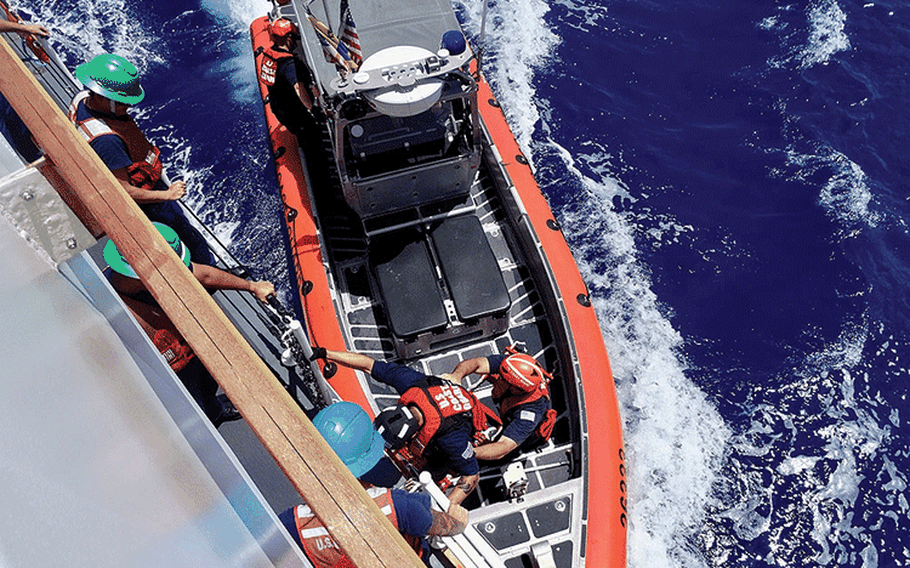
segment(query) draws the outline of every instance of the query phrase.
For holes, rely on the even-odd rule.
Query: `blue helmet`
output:
[[[342,401],[328,406],[320,411],[313,420],[313,424],[354,476],[359,478],[373,468],[384,455],[384,439],[374,428],[370,417],[361,407],[354,403]]]

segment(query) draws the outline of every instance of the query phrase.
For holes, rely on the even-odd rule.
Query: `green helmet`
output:
[[[140,84],[139,73],[136,67],[122,56],[111,54],[102,54],[95,57],[90,61],[77,66],[75,73],[76,78],[89,90],[114,101],[130,105],[141,102],[145,94]]]
[[[131,278],[138,279],[139,277],[128,263],[112,240],[109,240],[103,250],[103,257],[112,270],[120,274]],[[178,255],[184,263],[189,268],[191,264],[191,260],[190,253],[177,234],[173,229],[168,226],[158,222],[153,223],[165,240]]]

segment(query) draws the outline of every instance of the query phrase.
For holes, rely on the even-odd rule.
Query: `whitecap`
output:
[[[454,2],[464,17],[463,24],[475,50],[482,50],[482,70],[501,103],[503,110],[523,152],[530,158],[535,131],[542,112],[533,84],[536,73],[552,61],[553,54],[560,41],[558,37],[546,23],[544,17],[550,9],[548,3],[542,0],[510,0],[490,3],[486,17],[484,37],[480,37],[484,2]]]
[[[819,193],[819,203],[831,217],[842,223],[846,230],[858,225],[874,227],[882,220],[882,215],[870,209],[874,199],[870,180],[860,166],[843,153],[828,147],[822,147],[811,154],[803,154],[791,149],[786,150],[788,164],[799,167],[796,180],[805,180],[813,177],[819,171],[830,172]]]
[[[846,15],[835,0],[822,0],[811,8],[809,14],[810,35],[807,43],[798,56],[801,67],[805,68],[820,64],[827,64],[833,54],[850,49],[850,41],[845,31],[846,23]]]
[[[557,212],[588,286],[610,356],[624,423],[630,503],[628,563],[630,567],[701,566],[705,561],[691,546],[692,538],[703,523],[712,488],[721,469],[730,433],[716,409],[686,375],[687,366],[682,354],[682,338],[662,312],[647,272],[639,262],[634,235],[635,229],[624,215],[611,210],[612,198],[627,194],[628,189],[601,167],[610,157],[597,152],[574,157],[553,141],[548,141],[547,148],[565,164],[565,175],[549,183],[578,187],[579,198]],[[750,530],[761,530],[762,521],[754,518]]]
[[[67,58],[68,65],[76,65],[89,60],[97,54],[108,52],[124,56],[143,72],[152,64],[159,64],[165,62],[165,56],[160,51],[161,42],[157,33],[144,25],[142,16],[128,0],[80,0],[65,2],[58,0],[38,0],[16,8],[21,12],[29,14],[32,20],[45,23],[52,33],[50,42]]]

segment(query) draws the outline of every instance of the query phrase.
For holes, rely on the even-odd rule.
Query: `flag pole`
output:
[[[322,0],[322,4],[324,9],[325,14],[326,22],[325,22],[328,27],[330,31],[334,29],[327,4],[327,0]]]

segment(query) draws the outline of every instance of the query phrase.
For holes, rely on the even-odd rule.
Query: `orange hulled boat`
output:
[[[611,369],[596,315],[568,245],[514,138],[447,0],[351,0],[347,4],[283,2],[250,25],[257,69],[261,72],[272,44],[269,25],[281,17],[294,23],[301,37],[292,54],[312,72],[314,108],[295,135],[279,121],[267,94],[270,77],[260,77],[261,92],[282,199],[306,342],[313,346],[360,352],[377,359],[400,362],[432,376],[450,372],[460,360],[502,353],[512,347],[533,357],[553,375],[548,388],[557,419],[549,439],[520,447],[500,460],[482,462],[480,487],[466,500],[471,527],[495,555],[488,565],[622,568],[626,558],[626,493],[621,423]],[[359,372],[332,366],[322,369],[312,403],[316,408],[339,398],[359,403],[373,415],[396,402],[398,393]],[[492,409],[490,384],[472,375],[467,386]]]

